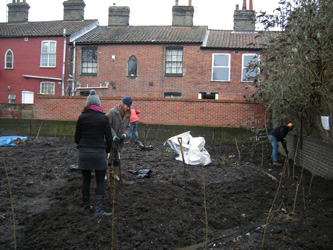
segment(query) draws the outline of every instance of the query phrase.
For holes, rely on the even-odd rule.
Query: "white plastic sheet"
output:
[[[166,141],[178,156],[177,155],[176,160],[183,161],[180,145],[178,137],[179,138],[181,138],[182,143],[182,147],[184,156],[184,160],[186,164],[191,165],[204,165],[204,166],[209,164],[212,162],[209,154],[207,150],[204,148],[205,144],[205,139],[202,137],[193,137],[190,133],[190,131],[187,131],[187,132],[174,136],[170,138]]]

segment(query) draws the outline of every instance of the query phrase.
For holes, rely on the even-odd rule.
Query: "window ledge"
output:
[[[226,81],[220,80],[211,80],[211,82],[216,82],[227,83],[231,83],[231,81],[230,80]]]
[[[168,77],[183,77],[183,74],[166,74],[163,76]]]
[[[81,76],[97,76],[97,73],[82,73]]]

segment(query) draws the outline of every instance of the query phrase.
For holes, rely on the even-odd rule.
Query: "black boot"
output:
[[[107,213],[102,210],[104,196],[102,195],[96,195],[96,199],[95,212],[94,216],[109,216],[113,214],[111,213]]]
[[[90,196],[88,195],[83,195],[82,199],[83,201],[83,206],[85,210],[85,211],[89,212],[89,213],[94,211],[93,207],[90,205]]]

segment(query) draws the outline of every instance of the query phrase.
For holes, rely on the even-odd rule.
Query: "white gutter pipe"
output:
[[[71,95],[74,96],[76,91],[75,84],[75,72],[76,56],[76,43],[74,40],[73,45],[73,65],[72,74],[73,72],[72,81],[72,91]]]
[[[67,41],[66,36],[66,30],[64,27],[63,32],[64,41],[63,54],[63,59],[62,76],[62,95],[63,97],[65,93],[64,88],[65,78],[65,74],[66,58],[66,45]]]

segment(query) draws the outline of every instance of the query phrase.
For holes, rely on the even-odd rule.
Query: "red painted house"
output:
[[[50,95],[66,95],[70,90],[70,85],[67,84],[68,80],[68,68],[70,63],[69,42],[98,25],[98,20],[84,20],[83,15],[85,5],[83,1],[68,1],[64,2],[64,20],[59,21],[31,22],[28,21],[29,4],[25,1],[14,0],[8,6],[8,23],[0,23],[0,65],[0,103],[34,103],[34,93]]]

